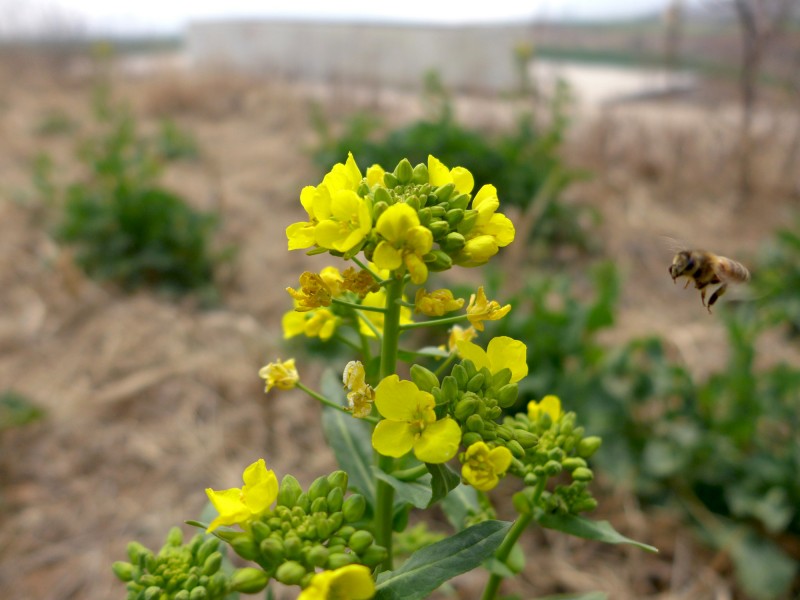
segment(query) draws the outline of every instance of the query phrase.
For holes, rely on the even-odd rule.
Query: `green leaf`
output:
[[[543,527],[556,530],[577,537],[613,544],[618,544],[622,543],[634,545],[649,552],[658,552],[657,548],[628,538],[616,531],[608,521],[593,521],[576,515],[540,515],[536,520]]]
[[[486,521],[458,533],[451,537],[416,551],[398,570],[381,573],[378,578],[375,600],[422,600],[446,581],[460,574],[475,568],[496,551],[512,523],[499,521]]]
[[[426,508],[431,503],[431,476],[427,474],[424,475],[417,480],[408,482],[397,479],[375,467],[371,470],[377,478],[387,483],[396,491],[395,504],[404,504],[408,503],[417,508]]]
[[[485,561],[483,566],[492,573],[506,579],[512,578],[524,570],[525,564],[525,555],[519,543],[515,543],[507,560],[503,562],[494,557],[490,557],[487,561]]]
[[[428,505],[431,506],[448,495],[453,490],[459,486],[461,482],[460,476],[444,464],[425,464],[432,478],[430,484],[432,491],[432,496]]]
[[[464,529],[466,520],[470,515],[479,513],[481,509],[478,503],[477,491],[473,487],[462,484],[460,484],[443,499],[442,504],[442,508],[446,516],[456,531],[460,531]]]
[[[324,407],[322,417],[322,425],[325,436],[336,457],[340,467],[347,472],[350,486],[364,495],[368,503],[372,503],[375,497],[375,483],[372,472],[372,457],[371,434],[366,423],[336,409]],[[322,394],[333,402],[341,402],[344,396],[342,385],[339,379],[332,370],[326,370],[322,377]]]

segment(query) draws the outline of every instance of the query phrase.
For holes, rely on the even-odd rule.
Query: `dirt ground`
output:
[[[301,187],[319,181],[307,152],[316,142],[308,111],[313,99],[335,120],[359,107],[375,108],[397,122],[420,115],[417,95],[369,91],[352,95],[342,86],[317,87],[171,70],[143,74],[114,69],[115,94],[131,103],[145,130],[167,115],[196,136],[203,155],[198,162],[169,167],[165,181],[199,207],[218,210],[223,217],[219,243],[238,246],[238,255],[222,276],[223,304],[216,310],[201,310],[189,302],[175,303],[144,292],[130,296],[86,279],[49,234],[53,216],[32,194],[30,162],[40,152],[48,152],[59,167],[55,178],[66,182],[79,171],[74,161],[75,136],[39,136],[33,131],[49,111],[60,110],[80,123],[79,135],[90,128],[90,73],[61,62],[24,68],[13,62],[0,67],[0,358],[0,389],[15,389],[47,412],[36,424],[0,432],[0,598],[56,600],[124,597],[123,587],[111,576],[110,563],[124,558],[126,542],[135,539],[157,548],[170,527],[198,516],[206,501],[204,487],[236,487],[243,467],[262,455],[279,475],[291,472],[305,485],[335,466],[315,424],[319,406],[298,391],[264,396],[257,369],[282,354],[280,319],[289,304],[284,288],[320,262],[286,250],[284,227],[304,216],[298,198]],[[733,159],[722,150],[731,134],[729,112],[697,102],[672,101],[659,104],[626,104],[579,113],[567,144],[567,159],[595,171],[595,178],[568,191],[567,201],[593,204],[603,213],[604,252],[621,267],[626,283],[618,326],[608,335],[610,341],[651,333],[663,334],[694,369],[703,373],[725,363],[724,335],[720,324],[704,311],[695,295],[675,288],[666,273],[670,254],[656,240],[661,234],[703,244],[746,261],[798,204],[790,189],[762,184],[757,201],[739,208],[730,175],[719,170]],[[525,598],[549,593],[602,590],[615,600],[737,598],[726,556],[709,554],[669,513],[644,514],[631,495],[598,482],[602,515],[626,534],[662,549],[657,557],[632,549],[587,544],[548,532],[527,538],[528,571],[507,590]],[[508,126],[515,110],[506,100],[458,98],[458,116],[481,127]],[[474,598],[486,575],[475,573],[458,579],[447,598]],[[321,366],[308,366],[302,375],[312,382]]]

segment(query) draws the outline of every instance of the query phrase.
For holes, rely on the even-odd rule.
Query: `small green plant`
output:
[[[168,161],[175,160],[193,160],[198,158],[200,154],[198,145],[193,136],[188,132],[182,129],[173,121],[166,119],[161,124],[155,142],[158,151],[164,159]]]
[[[775,324],[786,324],[792,337],[800,337],[800,218],[797,218],[792,226],[779,230],[774,237],[764,248],[757,267],[753,274],[753,286],[771,322]]]
[[[102,131],[83,144],[79,155],[89,175],[83,180],[69,185],[64,193],[63,217],[57,229],[57,236],[63,242],[75,246],[77,263],[93,278],[112,281],[129,290],[147,286],[173,294],[196,292],[211,302],[215,296],[214,269],[225,256],[212,250],[212,237],[217,225],[217,216],[192,209],[181,196],[160,186],[158,180],[168,154],[175,155],[175,147],[165,146],[165,138],[176,144],[177,129],[169,129],[169,136],[161,135],[155,142],[138,134],[133,116],[125,110],[112,106],[104,94],[98,97],[95,113]],[[47,183],[46,172],[39,168],[39,190],[53,190]]]
[[[5,429],[22,426],[36,421],[40,419],[44,416],[44,411],[40,408],[36,406],[25,396],[12,390],[6,390],[0,393],[0,432]]]

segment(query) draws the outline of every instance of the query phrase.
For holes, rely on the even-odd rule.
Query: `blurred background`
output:
[[[287,8],[244,2],[101,2],[94,0],[0,0],[0,598],[97,600],[126,594],[109,569],[132,538],[157,548],[171,526],[199,516],[205,505],[204,489],[239,486],[242,467],[262,456],[280,476],[291,471],[304,486],[335,467],[317,424],[319,406],[298,392],[264,395],[257,368],[277,357],[296,356],[303,379],[313,385],[325,367],[341,368],[350,358],[346,348],[313,340],[283,339],[281,316],[292,307],[284,288],[328,261],[286,250],[284,227],[305,217],[298,195],[352,150],[362,171],[376,162],[391,170],[402,157],[423,163],[429,154],[471,170],[478,184],[493,183],[518,235],[491,269],[449,273],[430,285],[454,287],[465,298],[481,282],[515,309],[483,336],[510,334],[528,344],[530,372],[519,404],[553,392],[604,445],[595,460],[596,519],[608,519],[624,534],[660,548],[659,555],[579,541],[551,532],[531,532],[524,541],[528,567],[505,591],[518,599],[597,591],[611,599],[789,599],[800,594],[800,131],[800,2],[796,0],[598,1],[572,0],[451,7],[441,3],[306,2]],[[695,290],[673,285],[667,269],[680,248],[709,250],[747,265],[754,280],[738,293],[730,292],[708,313]],[[474,598],[486,575],[472,572],[436,594],[442,598]],[[510,518],[511,482],[498,490],[501,517]],[[434,515],[426,527],[447,532],[444,519]]]

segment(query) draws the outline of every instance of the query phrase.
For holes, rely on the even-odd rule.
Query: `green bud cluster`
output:
[[[131,542],[127,548],[129,562],[119,561],[113,563],[112,570],[119,579],[127,583],[127,599],[133,600],[221,600],[233,592],[239,591],[252,593],[261,591],[269,581],[259,569],[241,569],[231,574],[222,570],[223,555],[219,550],[219,539],[198,534],[184,545],[181,530],[176,527],[171,529],[162,548],[156,554],[137,542]]]
[[[468,208],[472,196],[457,191],[452,183],[441,186],[430,185],[427,166],[421,163],[413,167],[407,159],[402,159],[393,171],[384,173],[384,187],[379,186],[370,191],[365,183],[358,192],[371,202],[371,215],[374,223],[388,207],[400,202],[406,203],[417,211],[421,225],[431,230],[436,246],[422,258],[430,271],[445,271],[462,260],[461,251],[466,244],[468,235],[476,224],[479,211]],[[359,247],[370,261],[378,240],[373,236]]]
[[[217,535],[230,544],[234,551],[242,557],[258,564],[268,578],[274,578],[284,584],[307,586],[314,574],[316,568],[336,569],[349,564],[362,564],[372,568],[381,563],[386,558],[386,549],[376,544],[371,532],[358,528],[366,509],[366,499],[358,493],[344,497],[348,481],[345,471],[335,471],[329,475],[317,478],[305,492],[293,476],[287,474],[280,483],[276,507],[250,523],[247,531],[239,532],[221,531]]]
[[[536,505],[550,512],[562,514],[576,514],[594,509],[597,503],[588,490],[588,483],[594,478],[586,460],[601,446],[601,438],[594,436],[584,437],[584,429],[575,425],[576,415],[572,411],[562,415],[555,423],[547,415],[533,423],[525,413],[505,417],[503,425],[512,430],[515,439],[537,439],[535,443],[525,447],[523,455],[515,454],[509,471],[522,478],[527,488],[515,496],[514,503],[517,510],[531,510],[527,503],[533,500],[533,490],[542,479],[546,480],[564,474],[569,475],[571,482],[567,485],[557,485],[553,492],[544,491]]]
[[[450,375],[444,377],[441,382],[430,386],[430,393],[434,396],[438,409],[452,416],[462,428],[462,445],[466,447],[482,440],[491,446],[507,446],[514,456],[523,456],[526,447],[536,443],[537,439],[523,432],[517,439],[514,430],[497,422],[505,409],[513,406],[517,400],[518,388],[516,383],[511,383],[511,371],[506,368],[493,375],[486,366],[478,370],[472,361],[466,359],[454,365]],[[419,386],[417,379],[412,371],[412,377]]]

